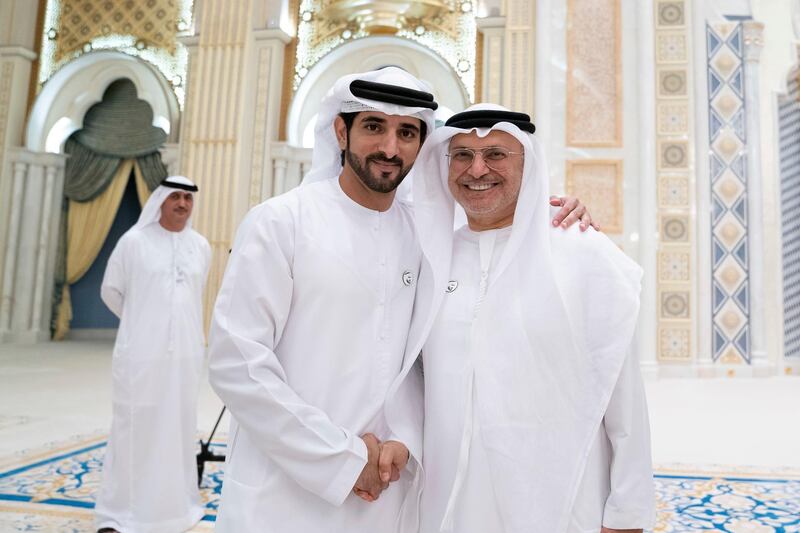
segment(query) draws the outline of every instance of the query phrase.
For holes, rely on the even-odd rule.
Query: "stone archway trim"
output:
[[[168,135],[168,142],[176,142],[179,130],[180,112],[177,100],[168,83],[158,71],[141,59],[117,51],[100,51],[86,54],[66,65],[57,72],[45,83],[34,104],[27,127],[26,136],[26,148],[35,152],[61,153],[66,138],[82,127],[84,115],[92,105],[101,101],[103,93],[112,82],[120,78],[129,78],[136,87],[138,97],[150,105],[154,112],[153,125],[164,129]]]

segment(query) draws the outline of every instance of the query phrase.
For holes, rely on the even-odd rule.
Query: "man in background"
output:
[[[101,289],[102,300],[121,319],[112,359],[112,424],[95,511],[99,532],[175,532],[188,530],[204,516],[198,489],[196,461],[196,404],[204,351],[202,296],[209,268],[210,248],[206,239],[191,228],[191,218],[197,186],[185,177],[173,176],[165,179],[150,196],[137,223],[120,238],[108,262]]]

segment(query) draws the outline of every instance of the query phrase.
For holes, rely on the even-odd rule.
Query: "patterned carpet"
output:
[[[658,514],[654,532],[730,532],[741,533],[800,532],[800,478],[785,472],[762,473],[739,471],[733,472],[718,468],[691,469],[677,465],[659,469],[656,478]],[[92,530],[93,493],[98,485],[105,445],[103,437],[83,439],[35,453],[26,453],[0,462],[0,532],[84,532]],[[201,492],[207,514],[193,531],[212,531],[222,485],[222,463],[208,463],[204,474]],[[225,449],[219,444],[218,453]]]

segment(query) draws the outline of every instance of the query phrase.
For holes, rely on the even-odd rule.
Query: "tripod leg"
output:
[[[201,452],[197,454],[196,461],[197,470],[198,476],[197,475],[198,489],[202,486],[203,475],[204,471],[205,459],[205,454],[202,445],[201,441]]]

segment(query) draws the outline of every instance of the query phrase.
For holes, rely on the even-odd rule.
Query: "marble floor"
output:
[[[653,439],[653,460],[660,472],[706,473],[720,475],[742,472],[798,479],[800,471],[800,377],[781,376],[769,378],[685,379],[663,379],[646,383]],[[111,341],[69,341],[36,345],[0,345],[0,465],[22,461],[30,454],[102,438],[109,428],[111,409],[110,359]],[[205,435],[213,427],[222,405],[204,379],[199,401],[198,430]],[[0,531],[18,531],[21,521],[27,520],[24,509],[18,509],[12,525],[0,515]],[[90,510],[76,510],[78,522],[85,524]],[[207,530],[211,525],[205,522],[197,530]],[[228,427],[225,419],[220,427],[223,434]],[[31,530],[48,531],[47,527]]]
[[[113,341],[66,341],[33,345],[0,345],[0,457],[51,443],[58,443],[75,436],[107,432],[110,426],[111,408],[110,364]],[[222,407],[221,401],[217,398],[204,376],[199,399],[198,430],[210,431]],[[228,423],[224,420],[220,427],[226,431]]]

